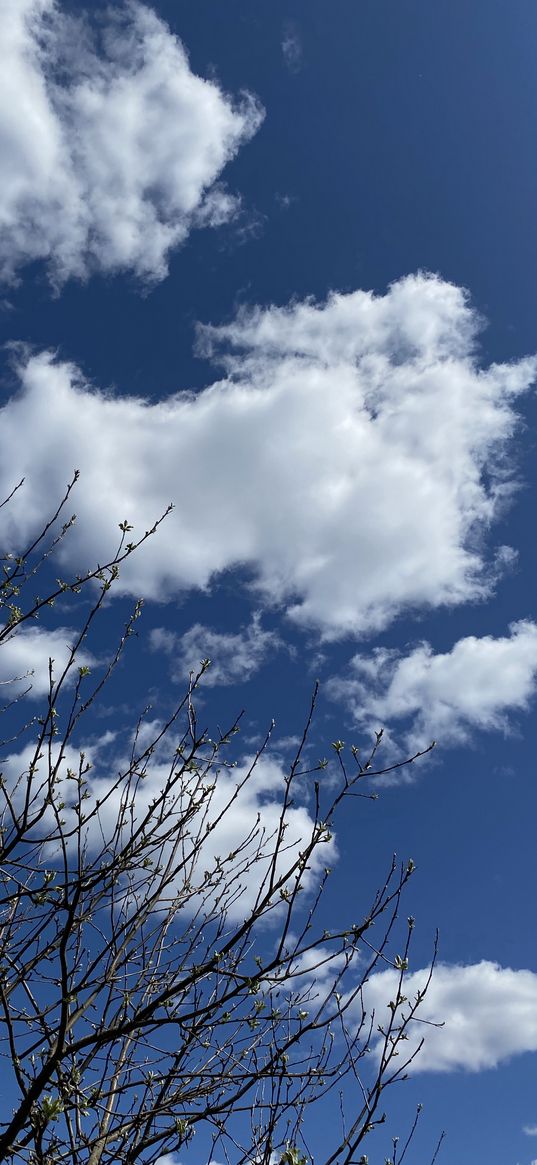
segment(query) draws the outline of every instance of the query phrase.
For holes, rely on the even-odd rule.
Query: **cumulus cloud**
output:
[[[201,899],[209,906],[213,901],[206,874],[216,869],[221,857],[233,874],[228,880],[227,914],[232,921],[241,921],[254,905],[265,876],[269,873],[283,807],[286,772],[277,760],[265,755],[251,769],[251,758],[244,759],[230,769],[220,767],[210,802],[205,800],[197,813],[191,815],[183,849],[184,860],[177,886],[170,883],[167,891],[172,897],[188,881],[192,884],[191,911],[199,910]],[[121,755],[115,735],[107,734],[102,740],[83,745],[84,763],[90,765],[87,780],[86,816],[100,803],[98,818],[93,818],[87,826],[87,845],[90,852],[99,850],[115,835],[124,797],[124,783],[118,782],[117,773],[129,771],[129,759]],[[169,780],[170,760],[162,746],[146,769],[144,781],[138,783],[132,811],[124,819],[124,829],[130,831],[144,818]],[[292,865],[305,841],[314,830],[314,821],[306,807],[297,803],[285,809],[285,843],[276,862],[276,874],[281,877]],[[58,764],[58,778],[62,783],[63,815],[69,828],[77,819],[72,807],[76,799],[76,791],[65,777],[68,769],[76,773],[79,769],[80,753],[68,744],[59,764],[59,746],[51,751],[52,765]],[[35,759],[32,746],[6,757],[2,766],[3,776],[15,800],[26,794],[29,769]],[[313,853],[303,880],[304,889],[317,886],[321,869],[337,857],[335,838],[331,837]],[[185,779],[175,793],[168,796],[166,814],[168,825],[174,812],[184,820],[191,803],[191,788]],[[48,755],[34,766],[34,788],[47,781],[49,770]],[[138,747],[143,748],[155,739],[161,725],[154,721],[138,739]],[[177,838],[171,833],[160,850],[162,863],[171,857]],[[48,827],[54,836],[54,817],[48,809],[39,823],[45,835]],[[188,878],[185,871],[190,856],[191,862]],[[198,829],[201,841],[195,844]]]
[[[57,681],[70,659],[72,644],[77,640],[77,633],[71,629],[60,626],[51,631],[36,627],[24,627],[16,630],[0,644],[0,692],[4,703],[23,692],[33,697],[38,697],[47,693],[49,689],[49,659],[53,659],[53,675]],[[90,667],[95,662],[92,654],[82,648],[77,653],[77,665],[67,676],[70,682],[76,678],[79,667]]]
[[[133,557],[121,578],[124,589],[159,599],[187,587],[207,587],[217,573],[238,565],[247,566],[262,601],[283,604],[289,616],[300,624],[321,628],[326,636],[369,633],[388,625],[402,610],[435,608],[475,600],[489,593],[495,575],[483,540],[513,492],[511,438],[517,426],[517,399],[534,382],[536,359],[481,368],[475,353],[476,316],[464,292],[434,276],[416,275],[395,283],[383,297],[364,292],[331,295],[325,304],[309,302],[240,313],[229,326],[201,329],[200,345],[226,363],[226,376],[199,394],[182,393],[155,403],[99,391],[87,385],[74,367],[45,354],[20,359],[20,388],[0,412],[0,489],[5,496],[24,472],[28,481],[0,516],[5,537],[23,535],[43,519],[45,500],[59,496],[75,465],[83,474],[77,502],[79,521],[64,550],[78,566],[101,559],[113,543],[115,523],[127,518],[139,528],[149,528],[171,499],[177,507],[148,548]]]
[[[193,74],[183,45],[149,7],[131,0],[108,10],[104,24],[68,17],[56,0],[6,0],[2,8],[0,91],[0,143],[4,164],[0,201],[0,272],[11,280],[22,265],[36,259],[48,260],[55,283],[98,270],[109,272],[130,271],[144,279],[157,280],[165,277],[169,255],[195,226],[216,225],[233,216],[238,202],[215,183],[224,167],[260,125],[261,111],[253,99],[245,96],[235,103],[214,83]]]
[[[384,725],[389,729],[402,729],[408,749],[426,747],[435,736],[440,743],[451,744],[466,742],[475,730],[507,730],[511,713],[526,710],[535,693],[537,682],[537,624],[528,620],[511,624],[508,637],[467,637],[458,641],[449,652],[435,654],[427,642],[421,643],[406,655],[394,650],[377,649],[370,655],[356,654],[350,662],[348,675],[330,680],[328,691],[335,699],[347,701],[357,722],[369,728]]]
[[[255,612],[249,625],[243,627],[236,633],[218,632],[197,622],[182,635],[163,628],[155,628],[150,634],[150,642],[153,649],[165,652],[172,661],[171,672],[173,679],[186,680],[191,671],[197,671],[202,660],[209,659],[212,664],[204,676],[204,686],[223,685],[247,681],[262,665],[270,653],[283,645],[277,632],[265,630],[262,626],[259,612]]]
[[[409,1041],[405,1046],[410,1054],[420,1040],[424,1038],[424,1046],[411,1067],[414,1072],[478,1071],[496,1066],[515,1055],[537,1050],[537,974],[527,970],[513,970],[488,961],[466,966],[440,964],[435,969],[430,987],[418,1012],[419,1021],[412,1025]],[[374,1009],[376,1022],[384,1025],[389,1017],[388,1004],[397,991],[398,973],[388,969],[372,976],[364,990],[365,1007],[370,1011]],[[424,986],[429,972],[425,969],[405,976],[404,993],[410,1002]],[[443,1023],[442,1027],[428,1026]]]

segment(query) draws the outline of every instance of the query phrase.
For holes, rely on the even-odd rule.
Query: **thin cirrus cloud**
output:
[[[68,16],[56,0],[4,0],[0,33],[0,147],[5,166],[0,194],[0,273],[11,281],[23,265],[33,260],[47,260],[53,282],[60,286],[68,277],[85,277],[93,271],[130,272],[147,281],[165,277],[169,256],[195,226],[220,225],[235,214],[239,202],[216,183],[226,164],[258,129],[263,114],[252,96],[233,101],[214,83],[194,74],[182,44],[150,8],[133,0],[108,9],[103,22]]]
[[[435,653],[427,642],[422,642],[406,655],[394,650],[378,648],[369,655],[356,654],[351,661],[346,675],[332,678],[328,685],[328,694],[349,706],[356,721],[361,727],[386,727],[391,735],[398,732],[404,736],[405,746],[410,749],[426,747],[435,735],[441,745],[466,744],[475,730],[508,730],[511,715],[527,709],[537,687],[537,625],[528,619],[511,624],[507,637],[467,637],[458,641],[448,653]]]
[[[475,1072],[494,1067],[518,1054],[537,1051],[537,974],[528,970],[515,970],[484,960],[480,963],[469,965],[437,964],[430,986],[418,1012],[418,1022],[410,1026],[406,1051],[410,1056],[419,1042],[424,1039],[423,1048],[411,1066],[413,1072],[450,1072],[460,1070]],[[385,1025],[389,1016],[388,1001],[394,1000],[399,980],[399,972],[388,970],[371,976],[364,990],[365,1009],[375,1012],[375,1024]],[[425,969],[406,975],[404,983],[404,994],[410,1002],[425,985],[429,970]],[[403,1005],[398,1017],[406,1013]]]
[[[76,368],[47,354],[19,354],[19,388],[0,411],[0,489],[5,497],[23,472],[28,480],[1,516],[5,541],[35,529],[45,516],[45,499],[60,497],[74,467],[81,469],[77,525],[61,550],[72,566],[85,567],[112,549],[117,523],[126,518],[139,530],[150,527],[171,499],[176,507],[151,543],[128,562],[120,583],[127,592],[163,599],[191,587],[206,588],[226,569],[243,566],[261,604],[280,604],[291,619],[330,638],[371,633],[388,625],[402,611],[432,609],[476,600],[490,593],[498,570],[513,554],[503,546],[486,554],[486,536],[513,493],[512,438],[518,425],[517,404],[536,376],[535,358],[482,368],[476,354],[477,317],[464,291],[434,276],[416,274],[393,284],[384,296],[362,291],[331,295],[325,303],[304,302],[240,312],[228,326],[200,329],[199,348],[224,365],[224,376],[199,394],[181,393],[158,402],[111,394],[89,386]]]
[[[296,73],[300,71],[302,64],[303,54],[302,43],[297,26],[292,22],[287,22],[284,29],[281,46],[284,60],[286,66],[291,73]]]
[[[283,646],[280,636],[275,631],[269,631],[262,627],[260,613],[255,612],[250,623],[235,632],[220,632],[197,622],[181,635],[161,627],[153,629],[150,635],[150,644],[153,650],[163,652],[170,657],[172,679],[187,680],[190,672],[197,672],[202,661],[210,659],[210,666],[204,675],[204,686],[214,686],[245,682],[261,667],[270,654]]]

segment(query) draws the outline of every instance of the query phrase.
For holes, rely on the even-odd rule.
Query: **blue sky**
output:
[[[100,5],[5,0],[0,101],[3,384],[0,478],[3,494],[24,471],[28,480],[12,512],[19,531],[30,531],[78,465],[80,532],[72,542],[72,560],[100,552],[123,517],[144,526],[172,499],[177,509],[124,588],[148,595],[143,628],[116,696],[134,704],[149,690],[160,704],[202,654],[215,659],[206,715],[224,718],[245,705],[252,739],[274,715],[283,741],[298,730],[317,674],[323,690],[313,743],[322,755],[334,736],[358,744],[384,725],[388,758],[438,738],[436,755],[339,828],[337,882],[325,909],[350,909],[379,879],[393,850],[418,863],[408,902],[418,921],[414,966],[424,967],[438,925],[442,968],[430,1005],[446,1022],[444,1041],[425,1055],[421,1072],[392,1100],[396,1127],[420,1100],[426,1106],[415,1161],[424,1160],[441,1127],[449,1133],[443,1157],[459,1164],[528,1165],[537,1158],[537,953],[534,921],[536,804],[533,745],[537,660],[534,530],[537,318],[536,6],[529,0],[308,0],[159,2],[125,9],[119,26]],[[38,53],[38,30],[52,18],[47,53]],[[387,1156],[380,1142],[370,1148],[370,1161]]]

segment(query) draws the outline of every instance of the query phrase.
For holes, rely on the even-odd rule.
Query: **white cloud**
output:
[[[537,1125],[527,1125],[523,1127],[523,1131],[525,1135],[532,1136],[537,1136]]]
[[[0,147],[3,159],[3,180],[0,192],[0,269],[5,279],[13,278],[20,266],[36,258],[50,261],[52,279],[59,284],[71,276],[83,277],[95,270],[131,272],[151,280],[165,277],[170,251],[184,240],[193,226],[218,224],[234,214],[237,201],[214,183],[227,163],[261,123],[260,110],[249,96],[235,103],[214,84],[193,74],[183,46],[151,9],[133,0],[109,9],[98,36],[91,33],[89,23],[67,16],[55,0],[4,0],[0,33]]]
[[[54,660],[53,673],[55,680],[59,679],[70,658],[70,649],[77,637],[77,633],[71,629],[60,626],[51,631],[36,627],[27,626],[16,630],[0,644],[0,682],[1,702],[6,703],[17,695],[30,689],[28,695],[38,697],[49,692],[49,658]],[[82,648],[77,653],[76,667],[69,672],[69,683],[77,677],[79,667],[90,666],[95,662],[91,654]]]
[[[299,71],[302,65],[302,59],[303,55],[302,42],[296,26],[292,22],[288,22],[285,27],[281,45],[284,61],[290,72],[295,73]]]
[[[537,686],[537,625],[529,620],[511,624],[509,637],[471,636],[458,641],[450,652],[435,654],[427,642],[422,643],[405,656],[395,650],[377,649],[370,655],[356,654],[350,663],[348,676],[331,679],[328,690],[333,697],[348,703],[358,723],[371,729],[385,726],[390,730],[403,730],[407,749],[426,747],[434,737],[443,745],[466,742],[474,730],[507,730],[509,714],[526,710]]]
[[[494,1067],[517,1054],[537,1051],[537,974],[527,970],[513,970],[488,961],[467,966],[439,964],[435,969],[430,987],[417,1013],[423,1022],[412,1024],[409,1041],[403,1047],[409,1054],[423,1037],[424,1046],[411,1067],[414,1072],[478,1071]],[[389,1014],[387,1005],[397,990],[398,972],[389,970],[372,976],[364,991],[366,1008],[375,1010],[376,1023],[385,1024]],[[425,969],[405,976],[404,993],[410,1002],[424,986],[429,971]],[[432,1027],[428,1024],[444,1022],[444,1027]]]
[[[199,909],[201,898],[210,906],[218,889],[206,889],[206,871],[213,871],[219,856],[233,876],[228,878],[229,894],[227,913],[230,920],[241,921],[254,905],[265,878],[269,874],[282,813],[286,771],[276,759],[263,755],[242,787],[238,788],[250,770],[251,758],[245,759],[230,769],[220,766],[210,802],[204,800],[199,812],[190,816],[182,850],[183,862],[177,886],[170,882],[166,892],[172,897],[188,880],[192,885],[191,910]],[[88,825],[87,842],[89,851],[98,849],[115,834],[125,793],[123,783],[117,783],[117,773],[128,770],[129,760],[119,754],[115,737],[107,733],[102,740],[80,746],[92,770],[86,775],[88,796],[85,811],[89,815],[96,801],[100,802],[99,817]],[[170,777],[170,760],[162,746],[146,770],[145,781],[138,783],[132,814],[124,816],[124,830],[131,830],[146,815]],[[285,844],[276,863],[276,874],[281,877],[291,866],[314,829],[314,822],[306,806],[294,804],[285,810]],[[28,769],[34,758],[34,750],[29,746],[6,757],[2,767],[4,780],[9,784],[15,799],[26,794]],[[333,863],[337,855],[336,843],[333,837],[317,847],[303,876],[305,890],[317,886],[322,868]],[[191,803],[192,789],[184,778],[166,803],[167,830],[173,814],[184,820]],[[62,785],[63,814],[68,832],[76,790],[67,779]],[[69,744],[57,774],[60,782],[68,769],[78,772],[80,753]],[[41,758],[34,768],[36,788],[49,777],[48,755]],[[163,866],[176,843],[176,834],[168,837],[161,850]],[[47,812],[40,821],[40,828],[54,832],[54,817]],[[161,725],[155,722],[147,727],[147,737],[154,739]],[[52,764],[58,763],[58,747],[52,749]],[[139,737],[138,745],[146,748],[150,740]],[[218,910],[223,913],[225,894],[219,901]],[[192,861],[189,869],[189,843],[192,848]],[[203,840],[196,845],[197,828]],[[114,753],[105,751],[110,741]],[[192,788],[198,778],[192,777]],[[233,861],[226,857],[235,854]]]
[[[222,633],[197,623],[191,627],[181,636],[163,628],[156,628],[151,632],[150,643],[154,650],[162,650],[172,658],[172,678],[179,680],[188,679],[189,673],[197,671],[202,660],[211,659],[211,666],[205,673],[203,682],[206,687],[247,681],[262,665],[270,653],[283,645],[277,633],[265,630],[261,625],[260,613],[256,612],[249,624],[236,633]]]
[[[393,285],[384,297],[362,292],[331,296],[325,304],[303,303],[240,314],[228,327],[202,330],[206,349],[234,348],[227,356],[228,376],[197,395],[181,393],[157,403],[92,390],[73,367],[44,354],[20,361],[20,391],[2,408],[0,436],[0,491],[5,496],[24,472],[28,482],[0,516],[4,536],[23,535],[43,519],[46,501],[60,495],[75,466],[83,473],[76,503],[80,521],[64,549],[79,566],[101,559],[115,538],[116,523],[127,518],[143,531],[173,499],[177,507],[152,543],[132,560],[122,579],[125,590],[159,598],[189,587],[206,587],[217,573],[243,563],[253,572],[261,599],[283,603],[296,622],[321,628],[327,636],[371,632],[388,625],[402,610],[432,608],[474,600],[489,593],[493,574],[483,541],[512,491],[510,440],[517,426],[516,399],[533,383],[536,360],[480,368],[473,352],[477,320],[463,291],[434,277],[416,275]]]

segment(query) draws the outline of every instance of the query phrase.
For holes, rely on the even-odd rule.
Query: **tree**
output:
[[[240,810],[266,762],[271,732],[248,765],[233,759],[239,721],[212,737],[198,725],[194,697],[209,661],[203,661],[173,713],[155,726],[143,714],[133,726],[129,752],[118,773],[95,772],[81,745],[81,726],[96,705],[133,632],[141,607],[137,602],[109,662],[95,680],[83,659],[89,636],[124,563],[159,526],[130,543],[128,522],[123,522],[117,552],[105,564],[47,587],[45,599],[32,594],[36,578],[44,576],[75,519],[62,520],[77,474],[54,516],[26,550],[5,554],[0,592],[4,620],[0,642],[8,645],[56,602],[91,595],[89,607],[79,602],[79,628],[61,669],[49,661],[48,691],[40,717],[25,718],[27,691],[20,680],[2,712],[7,723],[1,784],[0,1031],[4,1108],[0,1129],[0,1160],[49,1165],[151,1162],[178,1150],[182,1157],[197,1130],[197,1160],[223,1154],[228,1162],[297,1165],[314,1156],[308,1142],[307,1111],[352,1080],[352,1108],[337,1129],[324,1165],[357,1163],[366,1136],[384,1120],[383,1100],[386,1087],[403,1078],[420,1045],[405,1054],[405,1044],[422,996],[408,1002],[403,991],[414,920],[408,919],[401,953],[391,951],[413,862],[390,862],[383,884],[359,918],[329,933],[318,929],[316,916],[329,873],[333,828],[342,807],[375,797],[363,781],[384,771],[375,767],[380,736],[366,761],[353,748],[349,766],[340,740],[332,745],[338,779],[323,787],[324,760],[312,768],[303,760],[316,702],[315,690],[299,748],[266,813],[262,806],[236,845],[225,851],[226,825]],[[383,1027],[366,1008],[367,977],[386,962],[399,969],[398,989]]]

